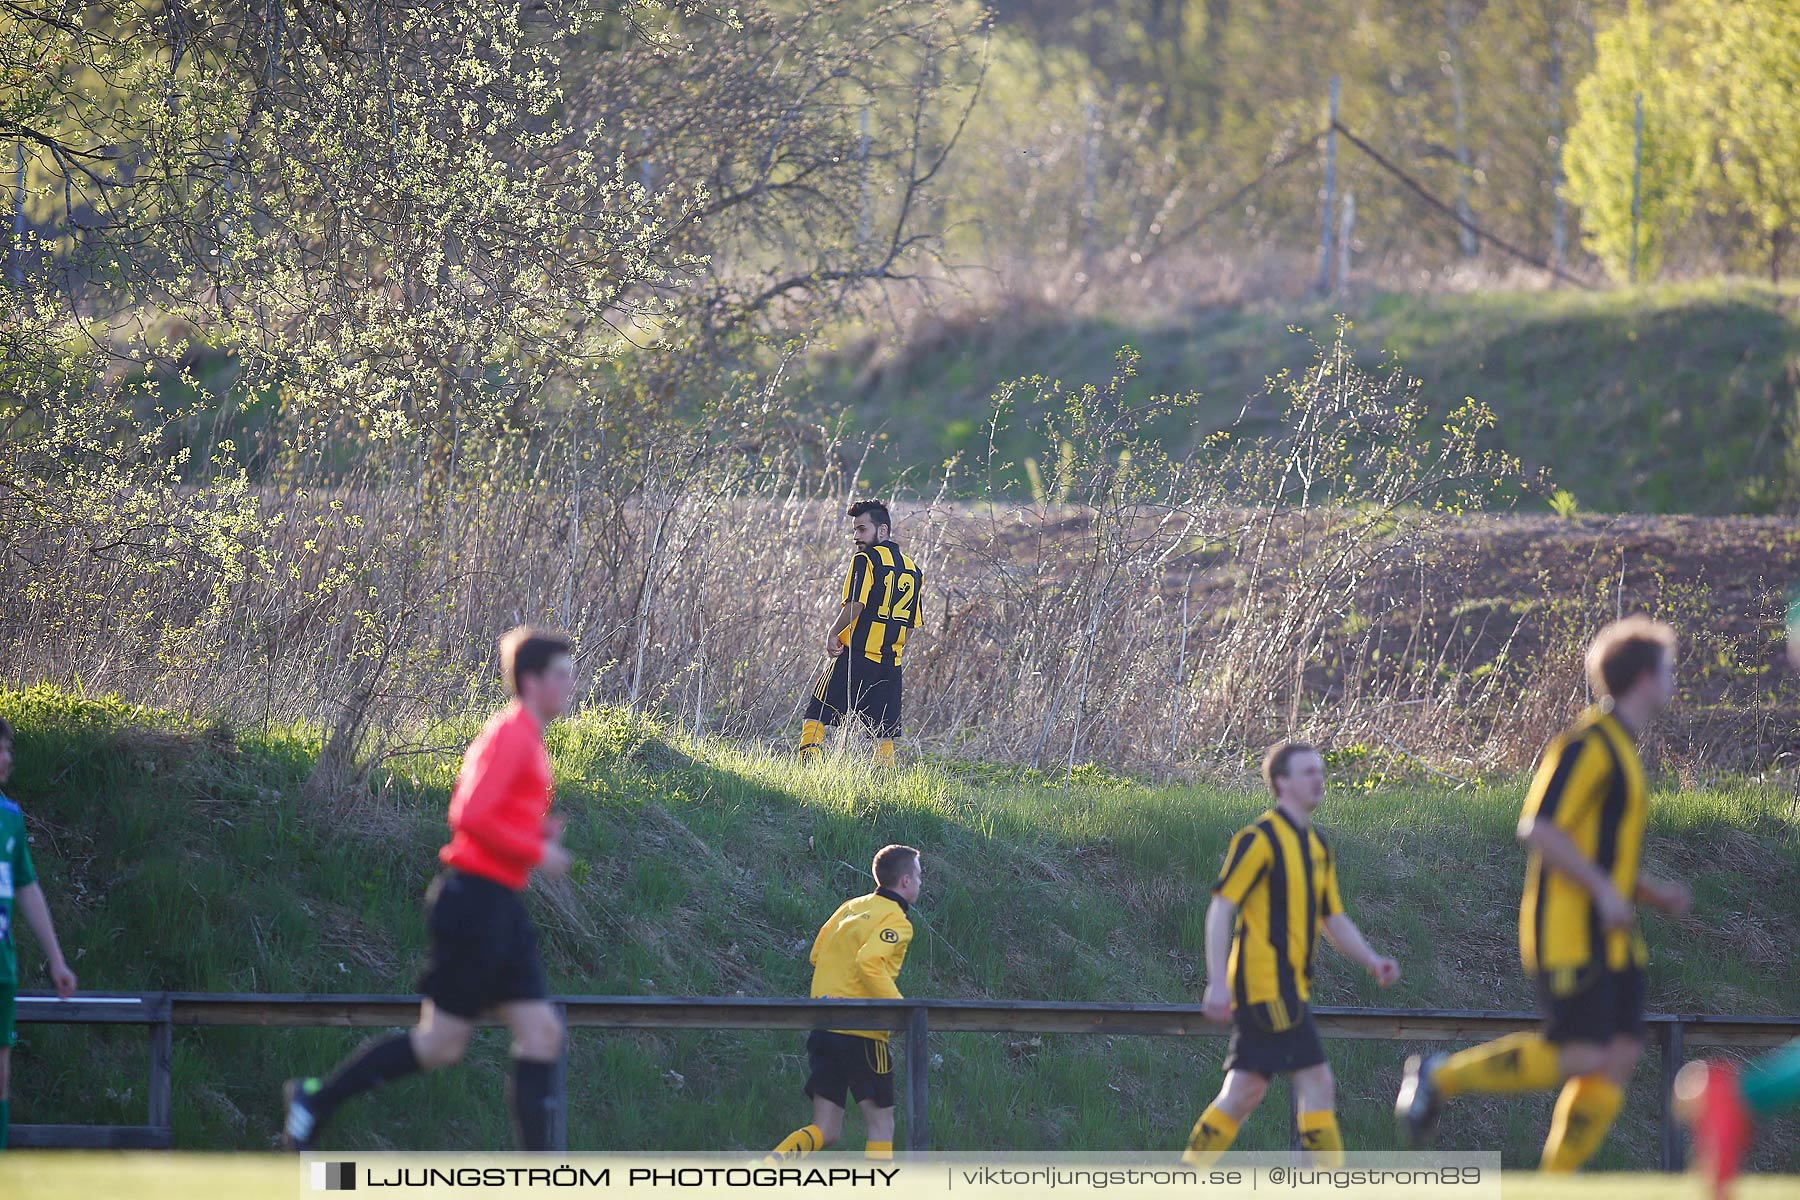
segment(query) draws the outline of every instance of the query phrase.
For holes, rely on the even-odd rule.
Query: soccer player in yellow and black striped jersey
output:
[[[918,849],[890,844],[876,853],[871,867],[877,890],[844,902],[821,927],[812,946],[812,996],[858,999],[900,999],[896,981],[914,933],[907,913],[920,894],[923,879]],[[776,1159],[797,1157],[827,1148],[836,1142],[842,1131],[846,1092],[857,1100],[867,1128],[867,1158],[891,1159],[894,1124],[894,1088],[887,1030],[813,1030],[808,1039],[809,1076],[804,1091],[813,1098],[814,1122],[788,1135],[773,1152]]]
[[[1603,629],[1588,650],[1585,667],[1598,703],[1548,745],[1532,784],[1517,831],[1530,850],[1519,923],[1521,963],[1537,984],[1546,1019],[1542,1030],[1514,1034],[1453,1054],[1409,1058],[1395,1110],[1404,1138],[1418,1146],[1431,1134],[1445,1099],[1467,1093],[1513,1093],[1561,1088],[1540,1165],[1547,1171],[1574,1171],[1596,1151],[1622,1105],[1625,1087],[1642,1052],[1646,946],[1635,925],[1634,901],[1679,915],[1691,899],[1686,885],[1653,879],[1640,872],[1648,794],[1634,740],[1672,698],[1675,637],[1667,625],[1634,616]]]
[[[915,563],[892,540],[889,510],[880,501],[864,500],[848,509],[857,550],[845,578],[841,609],[825,637],[825,650],[833,658],[819,677],[804,716],[800,753],[803,760],[821,752],[825,726],[838,724],[847,713],[855,712],[867,722],[877,739],[877,760],[890,766],[894,759],[894,740],[901,735],[902,659],[909,631],[921,625],[922,575]]]
[[[1262,1101],[1272,1075],[1291,1074],[1298,1109],[1297,1124],[1303,1145],[1318,1166],[1341,1166],[1343,1147],[1334,1112],[1333,1080],[1310,1010],[1313,957],[1320,931],[1342,953],[1368,970],[1384,988],[1399,978],[1398,964],[1372,950],[1342,906],[1333,851],[1310,819],[1324,798],[1324,762],[1313,746],[1284,741],[1268,750],[1262,772],[1275,800],[1272,810],[1234,836],[1214,890],[1205,925],[1208,980],[1202,1004],[1208,1019],[1233,1025],[1222,1089],[1193,1127],[1183,1160],[1195,1166],[1207,1166],[1231,1145],[1240,1126]]]

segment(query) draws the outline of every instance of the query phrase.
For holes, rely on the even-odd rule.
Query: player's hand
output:
[[[564,819],[558,814],[548,814],[544,820],[542,828],[542,836],[546,841],[559,842],[561,839],[566,827]]]
[[[827,655],[834,658],[841,654],[845,647],[837,634],[827,634],[825,641],[825,651]]]
[[[1202,1003],[1203,1011],[1208,1020],[1221,1024],[1229,1024],[1231,1019],[1231,1004],[1229,991],[1223,983],[1210,983],[1205,990]]]
[[[1680,916],[1687,914],[1692,901],[1691,891],[1686,884],[1676,881],[1645,880],[1640,881],[1640,890],[1646,903],[1671,915]]]
[[[566,874],[573,862],[570,852],[557,841],[547,839],[543,846],[543,854],[537,868],[546,878],[553,880],[560,879]]]
[[[65,1000],[70,999],[77,990],[78,984],[77,977],[64,960],[51,965],[50,971],[53,984],[59,998]]]
[[[1400,978],[1400,969],[1396,960],[1390,957],[1383,956],[1378,958],[1370,968],[1370,972],[1380,987],[1384,988],[1392,986]]]
[[[1634,906],[1622,896],[1609,882],[1605,889],[1596,896],[1594,900],[1603,928],[1608,931],[1623,929],[1630,926],[1634,917]]]

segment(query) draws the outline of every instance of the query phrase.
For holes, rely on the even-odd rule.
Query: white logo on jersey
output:
[[[12,864],[8,861],[0,861],[0,900],[12,899],[13,895]]]

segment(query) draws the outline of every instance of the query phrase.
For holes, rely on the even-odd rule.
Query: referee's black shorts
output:
[[[1325,1063],[1326,1056],[1309,1006],[1305,1007],[1299,1020],[1283,1029],[1273,1029],[1268,1005],[1253,1004],[1248,1006],[1234,1006],[1232,1017],[1233,1028],[1224,1065],[1224,1071],[1243,1070],[1268,1078],[1298,1071]]]
[[[436,878],[427,892],[427,922],[430,939],[430,962],[419,982],[419,990],[446,1014],[471,1020],[498,1004],[515,1001],[545,1000],[548,995],[547,981],[533,925],[520,894],[500,883],[452,868]]]
[[[902,669],[898,665],[890,666],[875,662],[847,648],[820,675],[805,713],[805,719],[818,721],[826,725],[837,725],[848,714],[854,713],[864,719],[877,737],[888,739],[901,737]]]

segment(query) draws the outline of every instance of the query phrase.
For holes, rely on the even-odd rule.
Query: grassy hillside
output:
[[[1143,354],[1140,391],[1204,393],[1200,426],[1167,430],[1171,443],[1183,446],[1235,419],[1248,400],[1251,429],[1272,411],[1259,394],[1268,375],[1307,363],[1310,345],[1292,326],[1325,340],[1340,310],[1353,321],[1352,341],[1372,363],[1392,351],[1441,412],[1470,395],[1490,405],[1499,416],[1499,442],[1533,469],[1544,467],[1589,511],[1730,513],[1771,511],[1800,497],[1800,459],[1792,449],[1800,421],[1800,306],[1794,291],[1745,281],[1600,292],[1491,291],[1471,294],[1372,294],[1292,309],[1261,305],[1146,315],[1123,304],[1095,317],[1042,309],[970,313],[931,327],[897,350],[857,344],[825,363],[818,380],[822,400],[852,410],[863,428],[888,434],[878,472],[986,448],[989,393],[1003,380],[1039,373],[1069,383],[1104,380],[1121,345]],[[1016,423],[1001,448],[1020,456],[1036,447]]]
[[[909,840],[927,853],[921,927],[901,983],[909,994],[1109,1000],[1192,1000],[1198,987],[1205,892],[1231,832],[1263,807],[1249,788],[1166,786],[1081,775],[1068,785],[963,765],[918,766],[880,777],[852,758],[803,772],[783,758],[718,744],[691,745],[616,712],[594,712],[554,731],[560,803],[583,866],[565,884],[534,895],[556,991],[598,993],[803,994],[807,940],[838,900],[865,887],[860,867],[882,841]],[[307,802],[302,786],[318,744],[306,730],[229,731],[42,691],[0,693],[0,711],[20,730],[12,793],[27,808],[40,870],[85,986],[100,990],[409,991],[423,958],[419,895],[429,880],[462,727],[427,731],[420,752],[376,773],[374,794]],[[1322,964],[1320,1001],[1512,1008],[1530,1000],[1513,964],[1512,921],[1521,859],[1510,838],[1519,792],[1512,784],[1448,794],[1434,786],[1362,788],[1347,765],[1321,820],[1334,832],[1351,913],[1404,964],[1403,983],[1386,995],[1334,958]],[[1683,922],[1652,919],[1653,1008],[1793,1013],[1800,1004],[1799,822],[1789,792],[1747,783],[1656,797],[1651,863],[1696,877],[1696,914]],[[1175,1148],[1217,1081],[1219,1039],[938,1037],[931,1116],[939,1148]],[[570,1141],[575,1148],[765,1148],[803,1119],[801,1039],[788,1034],[577,1034],[570,1067]],[[357,1040],[350,1033],[179,1030],[174,1044],[178,1146],[266,1148],[276,1125],[276,1085],[288,1073],[323,1070]],[[15,1121],[141,1121],[143,1034],[27,1026],[15,1062]],[[343,1147],[505,1147],[501,1035],[488,1034],[468,1070],[404,1084],[346,1114],[332,1140]],[[1346,1134],[1354,1146],[1387,1147],[1402,1044],[1333,1042]],[[1448,1146],[1505,1146],[1509,1166],[1534,1162],[1550,1100],[1460,1107],[1445,1124]],[[1620,1168],[1653,1159],[1655,1073],[1646,1068],[1603,1164]],[[1245,1129],[1246,1149],[1284,1144],[1284,1104],[1274,1102]],[[1792,1124],[1766,1164],[1800,1168]]]

